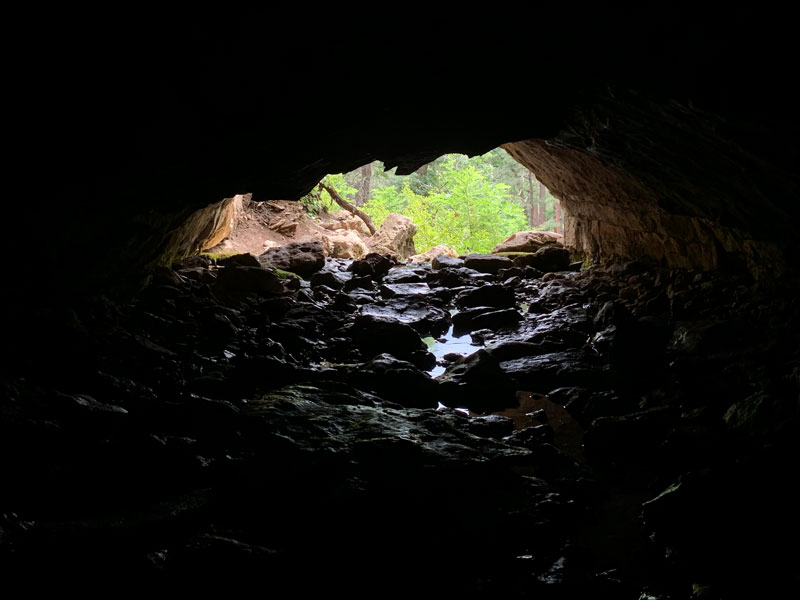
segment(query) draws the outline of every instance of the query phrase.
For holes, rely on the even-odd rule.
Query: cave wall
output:
[[[609,90],[597,96],[591,108],[580,108],[556,136],[547,140],[527,140],[503,145],[508,152],[532,171],[562,202],[566,212],[565,242],[589,260],[642,259],[670,267],[710,270],[718,268],[746,268],[757,277],[779,276],[787,270],[797,250],[793,226],[797,218],[798,176],[793,166],[781,160],[764,161],[764,149],[776,145],[780,131],[768,136],[762,123],[754,137],[755,122],[734,121],[676,101],[666,101],[631,90]]]
[[[99,21],[75,9],[26,17],[5,41],[13,50],[9,72],[9,159],[4,201],[14,207],[6,246],[25,251],[7,266],[17,284],[3,292],[17,299],[84,297],[102,287],[131,290],[148,268],[176,256],[176,234],[194,212],[251,191],[255,200],[300,198],[326,173],[347,171],[376,158],[406,174],[445,152],[483,153],[503,143],[561,197],[572,216],[567,233],[577,248],[593,257],[648,257],[671,265],[713,268],[724,262],[744,262],[753,270],[778,273],[796,252],[791,227],[798,217],[798,95],[786,69],[794,57],[788,21],[754,7],[726,11],[666,7],[566,9],[544,4],[512,15],[394,11],[360,20],[339,10],[301,11],[278,19],[268,10],[106,15]]]

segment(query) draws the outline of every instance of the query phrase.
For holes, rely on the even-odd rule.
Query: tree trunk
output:
[[[526,200],[525,211],[527,218],[529,230],[535,227],[535,215],[534,210],[535,204],[534,181],[532,172],[528,171],[529,196]]]
[[[342,198],[334,188],[324,183],[320,182],[319,185],[320,189],[323,189],[328,192],[332,199],[343,208],[362,219],[373,236],[376,232],[376,229],[370,217],[365,213]]]
[[[556,224],[554,229],[555,233],[563,234],[562,219],[562,213],[559,201],[556,201],[554,206],[555,208],[555,214]]]
[[[538,198],[538,207],[539,215],[538,219],[537,226],[542,225],[547,219],[547,208],[546,204],[547,188],[539,181]]]
[[[360,179],[357,191],[354,198],[354,206],[362,206],[368,202],[370,198],[370,192],[372,169],[371,162],[359,168]]]

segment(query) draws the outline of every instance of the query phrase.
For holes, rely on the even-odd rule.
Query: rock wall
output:
[[[241,210],[243,195],[237,195],[231,198],[227,198],[192,213],[184,223],[172,233],[162,256],[163,263],[167,264],[215,246],[230,235],[235,223],[236,216]]]
[[[577,112],[559,133],[549,140],[531,139],[502,145],[517,160],[528,167],[562,202],[565,212],[565,244],[589,260],[644,259],[664,266],[708,270],[724,267],[745,267],[757,277],[779,275],[787,269],[797,248],[792,224],[797,221],[797,205],[786,201],[797,187],[797,175],[779,164],[768,165],[747,147],[755,143],[741,123],[737,128],[715,117],[676,103],[660,104],[631,93],[601,97],[590,111]]]

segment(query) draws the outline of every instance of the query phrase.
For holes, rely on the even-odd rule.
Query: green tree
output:
[[[419,248],[428,248],[442,243],[451,246],[461,253],[474,252],[488,252],[497,243],[509,235],[525,226],[525,217],[521,206],[510,199],[507,184],[493,182],[478,166],[469,164],[464,155],[447,155],[425,174],[430,177],[426,183],[428,190],[426,194],[419,193],[412,188],[414,182],[410,175],[399,187],[389,186],[373,191],[373,199],[362,208],[379,224],[391,212],[398,212],[410,217],[417,225],[418,229],[415,240]]]

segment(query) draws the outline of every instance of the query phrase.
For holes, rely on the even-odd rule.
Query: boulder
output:
[[[374,393],[381,397],[406,407],[427,408],[435,408],[438,399],[437,390],[438,384],[432,380],[429,375],[410,362],[400,360],[389,354],[384,353],[376,356],[367,362],[358,366],[349,373],[349,383],[362,390]]]
[[[464,266],[464,260],[460,258],[442,254],[432,259],[431,267],[435,270],[438,270],[446,268],[452,268],[456,269]]]
[[[489,273],[495,275],[502,269],[507,269],[514,266],[513,262],[510,258],[488,254],[470,254],[464,258],[464,265],[468,268],[475,270],[482,273]]]
[[[326,215],[328,219],[320,223],[322,228],[332,231],[351,231],[361,233],[369,237],[370,234],[369,229],[361,218],[345,210],[340,210]]]
[[[369,249],[367,245],[356,231],[349,229],[341,229],[322,235],[321,242],[326,256],[333,258],[356,259],[361,259],[369,253]]]
[[[284,286],[277,276],[273,271],[259,267],[233,265],[220,269],[215,284],[220,288],[228,291],[266,293],[279,293],[284,291]]]
[[[256,257],[248,253],[243,253],[239,254],[235,254],[217,261],[217,265],[222,267],[233,266],[261,267],[261,265]]]
[[[292,272],[302,276],[308,276],[324,267],[326,261],[322,244],[318,241],[310,242],[294,242],[278,247],[269,249],[257,258],[262,266],[269,266]]]
[[[390,213],[375,234],[371,236],[368,242],[369,247],[376,253],[391,255],[404,260],[416,254],[413,238],[417,231],[417,227],[410,218],[396,213]]]
[[[478,350],[472,354],[459,360],[447,368],[445,372],[435,379],[440,383],[442,402],[449,406],[465,407],[473,411],[487,412],[500,410],[514,406],[518,403],[515,397],[516,388],[511,380],[500,368],[498,362],[486,350]]]
[[[323,272],[318,272],[313,275],[310,280],[310,284],[313,289],[321,286],[325,286],[334,290],[338,290],[342,289],[347,278],[330,271],[321,271]]]
[[[521,231],[513,234],[501,243],[497,245],[493,248],[492,253],[513,252],[536,252],[541,248],[550,245],[561,245],[563,236],[557,233],[541,231]]]
[[[453,315],[452,319],[454,327],[454,333],[468,333],[477,329],[496,329],[515,325],[523,318],[514,308],[498,309],[494,307],[480,306],[461,311]]]
[[[387,256],[375,253],[369,253],[363,259],[354,261],[347,269],[349,271],[358,276],[366,276],[380,278],[387,274],[391,268],[395,263],[391,256]]]
[[[356,317],[351,330],[353,342],[359,349],[365,357],[372,357],[384,353],[390,354],[396,358],[410,362],[419,368],[432,368],[431,359],[435,365],[435,357],[427,352],[427,347],[416,330],[409,325],[369,314],[361,314]]]
[[[360,309],[360,314],[369,315],[379,319],[401,323],[410,326],[423,335],[439,336],[444,334],[448,329],[451,323],[449,312],[441,308],[434,306],[424,298],[412,296],[398,297],[365,305]]]
[[[455,250],[445,245],[437,245],[426,252],[421,254],[417,254],[410,257],[411,262],[418,263],[430,262],[440,256],[456,258],[459,257]]]
[[[521,254],[513,258],[513,265],[521,268],[528,267],[532,267],[540,271],[545,272],[565,271],[570,269],[570,258],[569,251],[564,247],[551,245],[543,247],[534,253],[530,254]]]
[[[468,290],[458,295],[456,299],[456,305],[462,308],[467,307],[476,307],[483,306],[497,308],[509,308],[514,306],[515,302],[515,296],[513,291],[500,285],[493,285],[492,284]]]

